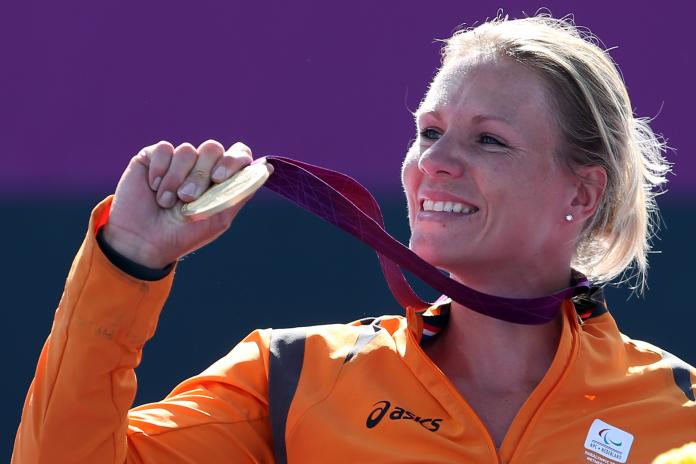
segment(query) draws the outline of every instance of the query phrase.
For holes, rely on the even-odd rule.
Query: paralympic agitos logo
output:
[[[372,428],[379,424],[385,416],[392,420],[411,420],[418,423],[426,429],[432,432],[439,431],[440,423],[444,420],[440,418],[423,418],[410,411],[398,406],[392,407],[390,401],[382,400],[374,404],[374,408],[369,415],[366,421],[366,427]]]

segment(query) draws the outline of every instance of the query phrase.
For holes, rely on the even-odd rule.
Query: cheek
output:
[[[418,157],[417,151],[412,144],[405,156],[402,166],[401,172],[401,176],[402,184],[406,187],[407,183],[411,180],[418,168],[417,163]]]
[[[528,172],[527,175],[520,173],[517,180],[509,179],[508,185],[515,185],[512,189],[503,185],[498,185],[498,189],[491,195],[496,211],[495,216],[501,233],[508,237],[511,246],[529,246],[540,241],[545,241],[562,215],[558,212],[563,196],[563,192],[559,190],[554,180]]]
[[[517,240],[509,238],[522,234],[526,235],[529,228],[534,229],[534,219],[539,213],[539,209],[544,207],[540,194],[538,180],[533,180],[530,172],[517,169],[512,170],[500,168],[481,171],[476,178],[478,187],[483,197],[485,203],[486,225],[485,233],[500,238],[511,246],[518,246]]]
[[[402,166],[401,175],[402,186],[406,196],[409,212],[409,217],[412,217],[413,213],[413,209],[415,206],[417,190],[421,176],[418,168],[417,157],[410,150],[405,158]]]

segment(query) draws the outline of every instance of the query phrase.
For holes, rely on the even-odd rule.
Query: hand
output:
[[[206,219],[193,222],[181,215],[181,206],[198,198],[210,186],[211,182],[220,183],[253,161],[250,148],[239,142],[233,145],[225,152],[224,148],[218,141],[208,140],[195,149],[191,144],[185,143],[175,148],[169,142],[163,141],[143,149],[131,159],[118,184],[108,221],[103,232],[105,241],[123,256],[144,266],[152,268],[161,268],[212,241],[228,229],[233,219],[246,201]],[[272,166],[266,165],[271,173]]]

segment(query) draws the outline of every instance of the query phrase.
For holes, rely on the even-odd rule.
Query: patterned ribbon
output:
[[[527,299],[505,298],[483,293],[470,288],[446,276],[437,269],[419,257],[385,231],[382,214],[376,201],[366,188],[350,177],[338,172],[283,157],[267,156],[266,161],[273,165],[274,171],[264,186],[354,236],[375,250],[389,287],[396,299],[402,307],[420,312],[424,311],[433,304],[421,300],[408,283],[400,269],[405,269],[438,291],[470,309],[485,315],[510,322],[524,324],[542,324],[553,319],[558,312],[562,301],[588,289],[589,283],[585,277],[575,280],[574,285],[549,296]]]

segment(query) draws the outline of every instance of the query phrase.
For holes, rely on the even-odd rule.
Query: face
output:
[[[410,248],[427,261],[467,281],[469,276],[507,269],[513,273],[530,272],[537,266],[565,259],[568,266],[572,250],[571,239],[562,224],[575,194],[576,178],[555,159],[560,139],[543,82],[534,72],[511,60],[473,57],[446,66],[436,77],[416,114],[417,138],[407,153],[402,170],[402,180],[407,199],[411,232]]]

